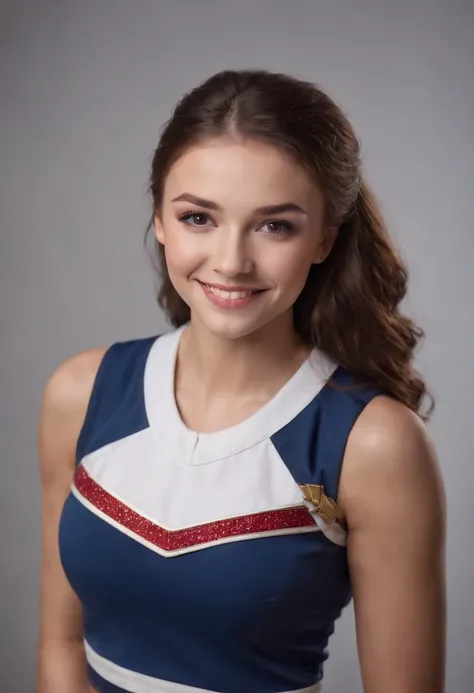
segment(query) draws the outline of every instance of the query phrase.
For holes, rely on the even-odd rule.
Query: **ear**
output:
[[[157,212],[154,216],[154,230],[155,236],[157,240],[160,244],[164,245],[165,241],[164,240],[164,236],[163,225],[160,217],[158,213]]]
[[[330,253],[336,239],[339,227],[337,226],[333,226],[329,227],[324,227],[322,237],[316,247],[313,260],[313,264],[319,264],[323,262]]]

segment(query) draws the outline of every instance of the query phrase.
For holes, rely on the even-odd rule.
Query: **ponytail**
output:
[[[400,313],[399,306],[407,291],[407,270],[391,241],[374,195],[365,182],[362,182],[352,211],[341,225],[332,251],[324,263],[312,267],[307,283],[295,306],[295,325],[304,341],[316,347],[364,381],[378,386],[419,414],[426,420],[433,408],[433,398],[427,412],[419,411],[427,391],[423,381],[413,368],[413,352],[425,333],[411,320]]]

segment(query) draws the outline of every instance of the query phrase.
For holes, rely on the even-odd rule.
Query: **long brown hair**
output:
[[[312,266],[305,286],[294,306],[294,327],[304,342],[319,349],[359,378],[380,387],[426,419],[431,410],[420,412],[427,391],[423,381],[413,368],[413,353],[424,332],[400,312],[399,305],[407,291],[407,270],[392,243],[377,202],[362,175],[359,142],[350,123],[339,106],[316,85],[288,75],[261,70],[221,71],[193,89],[180,100],[163,130],[152,160],[150,187],[155,215],[160,211],[164,182],[171,166],[186,148],[208,138],[230,134],[261,140],[290,152],[297,161],[309,171],[324,192],[326,208],[326,221],[340,228],[332,251],[322,264]],[[190,309],[176,291],[169,278],[162,246],[156,243],[162,281],[157,300],[173,326],[178,327],[190,320]]]

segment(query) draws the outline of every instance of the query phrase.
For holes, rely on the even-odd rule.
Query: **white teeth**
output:
[[[227,291],[210,286],[206,285],[209,290],[214,294],[218,296],[223,299],[229,300],[249,297],[251,295],[255,292],[251,291],[245,292],[231,291]]]

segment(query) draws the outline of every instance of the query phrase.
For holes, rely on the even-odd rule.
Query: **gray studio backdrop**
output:
[[[361,136],[368,175],[377,190],[392,229],[410,265],[412,281],[407,307],[426,329],[427,338],[418,362],[439,401],[430,427],[438,448],[449,500],[448,567],[449,615],[448,693],[472,693],[474,628],[472,546],[474,461],[473,430],[474,393],[473,370],[474,343],[472,305],[474,295],[472,206],[474,25],[473,5],[467,2],[352,2],[296,0],[169,1],[133,0],[18,0],[0,3],[1,241],[0,248],[1,343],[0,496],[1,559],[0,584],[0,690],[22,693],[33,690],[37,615],[40,499],[35,444],[37,418],[43,384],[58,362],[86,347],[159,332],[166,324],[154,302],[154,276],[141,243],[150,207],[145,193],[150,156],[161,125],[182,93],[214,72],[227,67],[262,67],[289,72],[319,82],[345,106]],[[349,607],[337,625],[328,665],[325,692],[332,693],[360,692],[352,612]]]

